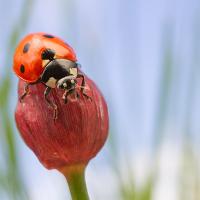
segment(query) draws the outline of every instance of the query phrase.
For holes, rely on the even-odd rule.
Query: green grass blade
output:
[[[31,0],[25,0],[23,5],[21,14],[18,20],[11,33],[7,49],[7,55],[5,65],[5,77],[0,85],[0,113],[2,120],[2,130],[1,130],[4,134],[0,136],[4,140],[4,148],[7,147],[3,151],[7,153],[7,159],[4,159],[8,162],[6,164],[7,168],[6,171],[1,173],[1,182],[0,186],[4,187],[8,191],[8,195],[12,200],[19,199],[28,199],[28,196],[26,194],[25,187],[22,182],[21,178],[19,175],[19,170],[17,161],[16,146],[14,131],[12,125],[12,120],[11,116],[14,113],[9,113],[9,97],[11,90],[11,80],[10,78],[12,61],[10,55],[13,55],[13,52],[23,30],[27,27],[31,12],[33,1]]]

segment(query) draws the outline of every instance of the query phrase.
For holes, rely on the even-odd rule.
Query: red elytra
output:
[[[77,61],[75,53],[71,47],[61,39],[52,35],[44,33],[35,33],[27,35],[24,39],[23,38],[17,47],[14,55],[13,68],[14,71],[18,77],[25,81],[29,83],[32,83],[37,81],[44,70],[44,67],[42,63],[42,59],[41,55],[44,50],[47,49],[51,49],[55,51],[56,58],[66,59],[75,62]]]

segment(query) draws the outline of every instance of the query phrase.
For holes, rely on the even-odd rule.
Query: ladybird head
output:
[[[19,77],[27,82],[33,82],[37,81],[40,77],[46,66],[51,60],[56,59],[66,59],[75,62],[76,60],[76,56],[72,48],[62,40],[61,39],[51,35],[43,33],[36,33],[34,34],[30,34],[25,37],[19,44],[16,49],[14,56],[13,70],[17,75]]]

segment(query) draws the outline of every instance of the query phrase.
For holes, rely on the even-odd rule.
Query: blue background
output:
[[[148,1],[142,0],[83,0],[31,1],[13,0],[1,1],[0,18],[1,35],[0,48],[0,76],[4,78],[9,70],[12,82],[12,91],[10,95],[10,115],[12,119],[17,99],[17,78],[11,71],[14,48],[9,48],[10,38],[14,29],[19,28],[20,32],[20,39],[30,32],[45,32],[59,36],[68,42],[74,49],[85,73],[94,80],[104,94],[108,104],[110,116],[110,138],[101,152],[90,164],[87,170],[86,178],[91,199],[115,200],[120,199],[120,184],[129,185],[131,176],[137,191],[149,181],[149,177],[153,177],[153,187],[151,195],[153,200],[168,200],[187,199],[200,199],[200,194],[195,189],[199,190],[199,134],[200,126],[199,119],[200,109],[199,76],[200,28],[199,1],[191,0],[159,0]],[[56,171],[48,171],[42,166],[34,155],[25,145],[15,128],[16,150],[20,176],[27,189],[30,200],[47,200],[65,199],[68,194],[64,178]],[[19,18],[24,12],[24,2],[28,2],[29,8],[27,16],[29,17],[26,25],[19,25]],[[6,155],[0,152],[0,165],[5,165]],[[7,191],[0,191],[0,199],[8,199]],[[4,132],[2,128],[2,136]]]

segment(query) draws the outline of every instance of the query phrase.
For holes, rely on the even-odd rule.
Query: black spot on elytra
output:
[[[23,73],[25,72],[25,68],[23,64],[20,66],[20,72]]]
[[[49,34],[44,34],[43,36],[47,38],[53,38],[55,37]]]
[[[55,51],[51,49],[46,49],[42,52],[41,56],[42,60],[53,60],[55,55]]]
[[[30,43],[26,43],[24,46],[23,51],[23,53],[27,53],[30,47]]]

